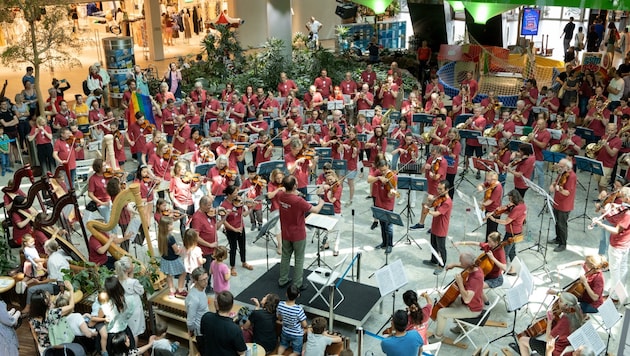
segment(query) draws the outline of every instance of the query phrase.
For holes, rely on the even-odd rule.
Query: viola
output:
[[[384,175],[387,180],[388,180],[386,184],[385,183],[385,188],[388,194],[393,191],[397,199],[398,198],[400,197],[400,193],[397,190],[397,183],[396,174],[393,170],[388,170]]]
[[[106,179],[110,179],[114,177],[121,178],[125,175],[125,172],[123,171],[114,170],[111,168],[106,168],[103,174]]]
[[[156,130],[156,126],[150,123],[146,120],[144,120],[142,124],[139,125],[142,130],[143,128],[143,133],[146,134],[150,134],[154,131]]]
[[[237,176],[238,172],[235,170],[229,169],[227,166],[220,170],[219,174],[229,180],[231,180],[235,178]]]

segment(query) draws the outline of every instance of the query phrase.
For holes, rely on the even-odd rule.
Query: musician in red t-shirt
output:
[[[605,191],[610,183],[613,169],[617,160],[617,157],[622,146],[622,141],[617,135],[617,128],[615,123],[608,123],[606,127],[606,135],[598,142],[601,146],[597,154],[597,160],[602,163],[604,176],[599,176],[599,192]]]
[[[371,171],[367,179],[368,184],[372,184],[372,193],[375,198],[375,206],[382,209],[393,211],[395,200],[398,194],[396,190],[397,177],[395,172],[391,171],[386,160],[380,160],[375,163],[376,170]],[[380,221],[382,243],[376,246],[376,249],[385,248],[385,254],[391,253],[393,245],[393,223],[380,220]],[[391,174],[391,177],[386,177]]]
[[[530,179],[534,170],[535,161],[536,161],[531,145],[523,143],[519,145],[519,149],[516,153],[514,158],[506,169],[510,173],[514,174],[514,184],[515,188],[523,198],[529,187],[523,178]]]
[[[59,165],[67,164],[67,168],[70,170],[71,180],[70,185],[73,186],[75,181],[76,175],[76,156],[74,143],[73,139],[69,144],[68,141],[71,135],[69,128],[63,127],[60,131],[60,139],[56,140],[53,151],[53,157]]]
[[[307,192],[308,178],[311,170],[314,164],[312,159],[301,155],[303,148],[302,140],[298,137],[293,137],[289,143],[291,151],[284,156],[288,172],[297,179],[297,190],[306,196]]]
[[[427,182],[427,199],[422,203],[426,206],[430,206],[438,195],[438,186],[446,177],[448,166],[446,159],[443,156],[447,149],[445,146],[439,145],[441,146],[432,146],[431,151],[431,155],[424,166],[423,169]],[[420,219],[418,223],[410,227],[410,229],[423,229],[425,220],[429,210],[423,207]]]
[[[492,214],[501,204],[503,192],[503,186],[498,181],[498,174],[493,171],[487,171],[485,178],[485,182],[477,186],[477,190],[483,193],[483,200],[481,204],[481,209],[485,211],[485,215]],[[487,220],[486,239],[487,243],[487,236],[491,233],[497,231],[499,225],[495,222]]]
[[[432,200],[430,204],[426,203],[423,206],[423,211],[432,216],[431,235],[431,245],[438,253],[442,261],[442,263],[431,253],[431,260],[423,260],[424,265],[435,266],[434,275],[441,274],[447,259],[446,240],[448,233],[452,208],[452,201],[448,193],[450,187],[448,181],[442,180],[438,185],[437,190],[437,194]]]
[[[552,241],[559,245],[553,251],[560,252],[565,250],[568,236],[568,220],[569,214],[574,208],[574,204],[576,191],[577,177],[573,169],[573,165],[570,160],[565,158],[560,160],[557,164],[558,176],[555,182],[550,185],[549,189],[550,193],[554,195],[553,213],[556,219],[556,238]]]
[[[504,241],[510,239],[508,238],[522,234],[523,226],[527,213],[527,209],[522,197],[516,188],[507,193],[509,201],[508,205],[504,206],[508,216],[503,220],[498,213],[488,216],[488,221],[493,221],[501,225],[505,225],[506,232],[504,236]],[[505,245],[505,255],[512,261],[516,255],[516,251],[513,244]],[[512,270],[507,273],[512,275]]]
[[[459,255],[459,264],[450,264],[446,266],[446,270],[456,267],[460,267],[469,271],[468,279],[465,282],[461,273],[456,274],[454,284],[459,289],[461,297],[456,300],[448,307],[439,309],[435,319],[437,324],[435,334],[428,339],[430,343],[438,342],[443,338],[444,332],[449,318],[471,318],[479,316],[483,309],[483,285],[484,273],[480,268],[475,266],[475,256],[471,253],[465,252]]]

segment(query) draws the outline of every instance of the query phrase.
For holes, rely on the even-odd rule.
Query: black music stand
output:
[[[273,160],[275,161],[271,161],[260,163],[257,168],[257,174],[263,177],[263,178],[267,177],[268,178],[271,173],[274,169],[279,169],[286,173],[287,172],[286,163],[284,160]]]
[[[464,123],[470,118],[474,115],[470,114],[460,114],[455,118],[455,122],[453,123],[453,127],[455,127],[460,124],[463,123]],[[461,133],[461,130],[460,131]]]
[[[376,207],[371,207],[373,218],[379,220],[379,224],[382,224],[383,222],[390,223],[400,226],[405,226],[400,215],[392,211]],[[386,256],[385,262],[379,269],[383,267],[388,265],[388,258],[389,254],[385,252],[385,258]],[[369,278],[374,277],[375,272],[368,277]]]
[[[585,127],[576,127],[576,135],[580,137],[585,140],[586,144],[596,142],[600,139],[595,135],[593,130]]]
[[[316,147],[315,149],[314,147],[317,157],[318,155],[318,169],[323,169],[323,165],[328,162],[332,163],[332,148],[328,147]]]
[[[588,185],[586,190],[587,194],[583,211],[581,215],[574,217],[568,220],[570,221],[581,218],[583,219],[583,231],[585,231],[586,225],[586,218],[589,222],[593,219],[586,213],[589,199],[589,195],[591,187],[591,183],[593,175],[603,175],[603,168],[602,163],[594,159],[589,158],[584,156],[575,156],[577,168],[583,171],[589,172],[590,174]]]
[[[467,130],[463,129],[465,130],[459,130],[460,138],[463,140],[471,138],[476,138],[482,135],[482,133],[478,131],[472,130]],[[460,184],[465,180],[469,183],[474,187],[477,186],[466,177],[467,169],[467,167],[460,175],[460,176],[454,185],[455,189],[458,189]],[[458,118],[462,116],[461,114]]]
[[[559,152],[555,152],[548,150],[542,150],[543,157],[543,161],[551,163],[557,163],[562,159],[566,157],[566,154]],[[547,174],[549,173],[549,165],[547,165],[546,175]]]
[[[510,151],[514,152],[519,150],[519,148],[520,144],[525,143],[519,140],[511,140],[508,145]]]
[[[272,232],[272,230],[276,225],[279,221],[279,214],[274,216],[265,223],[261,228],[253,242],[255,244],[259,239],[264,238],[265,240],[266,257],[267,271],[269,271],[269,241],[272,241],[274,245],[277,249],[277,244],[275,240],[275,236]]]
[[[345,176],[347,173],[347,161],[343,159],[339,160],[333,160],[332,162],[332,166],[333,170],[337,173],[338,176]]]
[[[407,223],[406,228],[406,234],[401,237],[394,245],[395,246],[399,244],[402,240],[406,238],[406,244],[411,244],[412,241],[418,248],[422,250],[421,246],[417,242],[414,238],[410,236],[409,230],[410,230],[411,217],[413,213],[410,206],[410,197],[411,191],[425,191],[426,189],[427,182],[426,178],[407,176],[398,176],[397,186],[398,190],[405,189],[407,190],[407,204],[405,208],[399,215],[405,215]]]
[[[412,115],[412,122],[415,123],[428,124],[432,124],[434,119],[435,119],[435,116],[430,114],[424,113],[415,113],[413,114]]]

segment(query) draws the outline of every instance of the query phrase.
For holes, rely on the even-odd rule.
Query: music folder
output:
[[[306,217],[305,222],[307,226],[315,228],[322,229],[328,231],[332,231],[339,219],[338,219],[333,216],[329,216],[313,213],[311,213]]]

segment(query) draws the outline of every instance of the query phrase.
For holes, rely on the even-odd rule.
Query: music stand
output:
[[[345,176],[347,173],[347,161],[343,159],[339,160],[333,160],[332,163],[332,167],[335,172],[340,176]]]
[[[561,152],[555,152],[548,150],[542,150],[543,157],[543,161],[553,163],[557,163],[562,159],[566,157],[566,154],[565,154]],[[549,165],[547,165],[547,173],[549,173]]]
[[[525,143],[519,140],[511,140],[508,145],[510,151],[514,152],[519,150],[519,148],[520,144]]]
[[[497,164],[494,160],[484,159],[476,157],[471,157],[472,166],[478,170],[481,171],[488,171],[499,172],[498,166]]]
[[[434,119],[435,119],[435,116],[430,114],[424,113],[415,113],[413,114],[412,115],[412,122],[415,123],[428,124],[432,124]]]
[[[406,243],[410,245],[412,241],[419,249],[423,250],[418,243],[409,233],[412,213],[410,205],[410,197],[411,191],[425,191],[427,182],[426,178],[407,176],[399,176],[398,179],[397,186],[398,190],[405,189],[407,190],[407,205],[403,210],[400,215],[405,214],[407,223],[406,228],[406,233],[393,245],[395,246],[399,244],[402,240],[406,238]]]
[[[269,271],[269,251],[268,249],[270,239],[277,248],[277,244],[275,240],[275,236],[272,232],[272,229],[275,227],[279,220],[279,213],[267,221],[261,228],[253,242],[255,244],[259,239],[264,238],[265,240],[266,257],[267,271]]]
[[[474,115],[471,114],[460,114],[455,118],[455,122],[453,123],[453,127],[455,127],[459,124],[464,123],[470,118]],[[460,137],[461,135],[461,129],[460,131]]]
[[[318,169],[323,169],[323,165],[328,162],[332,163],[332,148],[328,147],[317,147],[315,148],[314,148],[316,153],[318,157]]]
[[[400,215],[392,211],[376,207],[371,207],[372,214],[373,218],[379,220],[379,224],[385,223],[389,223],[400,226],[405,226]],[[383,267],[388,265],[388,258],[389,254],[385,252],[385,258],[386,256],[385,262],[379,269]],[[374,277],[374,271],[368,278]]]
[[[579,218],[583,218],[583,231],[585,231],[586,223],[586,218],[591,222],[591,217],[586,213],[589,199],[589,195],[591,187],[591,183],[593,175],[603,175],[603,168],[602,163],[594,159],[589,158],[584,156],[575,156],[577,168],[583,171],[586,171],[590,173],[587,189],[587,195],[585,201],[584,209],[582,214],[576,217],[569,219],[571,221]]]
[[[585,127],[576,127],[576,135],[577,135],[583,139],[584,139],[587,144],[590,143],[597,142],[599,138],[595,135],[593,130]]]
[[[268,177],[274,169],[279,169],[286,173],[287,171],[286,164],[284,160],[274,160],[276,161],[271,161],[260,163],[257,168],[257,174],[264,177]]]
[[[306,217],[305,222],[307,227],[313,228],[317,229],[314,237],[317,237],[318,244],[317,245],[317,250],[316,259],[306,268],[309,269],[316,263],[319,268],[323,264],[329,268],[331,267],[321,260],[320,245],[321,236],[322,232],[329,232],[333,230],[335,226],[339,219],[338,219],[333,216],[329,216],[313,213],[311,213]]]
[[[464,139],[475,138],[480,137],[482,133],[478,131],[472,130],[467,130],[463,129],[465,130],[459,130],[460,138],[464,140]],[[466,177],[467,169],[467,167],[460,175],[459,179],[454,183],[454,187],[457,189],[459,186],[464,180],[471,184],[473,187],[477,186]],[[461,114],[458,118],[462,116]]]

